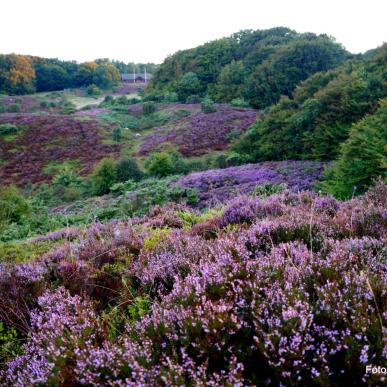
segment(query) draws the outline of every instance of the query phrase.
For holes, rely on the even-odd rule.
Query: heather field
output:
[[[202,155],[212,150],[225,150],[230,141],[227,136],[233,132],[239,135],[245,131],[256,119],[258,115],[257,111],[249,109],[238,109],[225,105],[221,105],[216,112],[210,114],[200,113],[194,114],[182,119],[174,124],[172,128],[168,127],[164,127],[157,128],[153,133],[148,135],[145,139],[139,150],[140,155],[147,154],[163,143],[170,143],[176,145],[180,153],[185,156],[195,156]]]
[[[247,164],[242,166],[219,169],[193,173],[178,179],[174,184],[178,185],[186,189],[190,188],[197,189],[199,193],[199,201],[198,205],[203,208],[218,203],[224,203],[239,194],[246,194],[250,193],[258,186],[269,183],[275,185],[284,184],[294,191],[309,189],[313,189],[316,182],[321,178],[324,167],[324,163],[314,162],[292,161],[285,161],[283,162],[266,162],[258,164]]]
[[[66,229],[35,240],[30,243],[52,243],[51,249],[34,260],[22,263],[4,262],[0,268],[0,319],[9,327],[7,332],[15,346],[7,352],[12,354],[0,374],[1,384],[15,386],[38,385],[358,385],[380,385],[380,376],[364,373],[364,366],[370,362],[381,364],[387,353],[383,322],[387,316],[386,257],[386,185],[380,184],[362,197],[342,202],[307,191],[292,192],[287,190],[268,197],[238,196],[223,207],[199,213],[183,205],[156,207],[145,217],[94,225],[85,229]],[[21,347],[14,332],[15,327],[25,339]]]
[[[97,162],[108,155],[112,155],[119,150],[118,145],[104,145],[99,133],[100,123],[92,120],[79,120],[68,116],[56,115],[8,114],[0,115],[0,124],[11,124],[20,129],[13,138],[7,139],[0,137],[1,158],[6,162],[0,166],[0,177],[5,184],[13,184],[24,185],[29,182],[35,183],[49,181],[52,177],[44,173],[44,168],[53,162],[58,163],[75,160],[79,165],[79,173],[84,174],[89,173]]]

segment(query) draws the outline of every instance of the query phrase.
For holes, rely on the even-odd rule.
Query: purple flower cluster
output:
[[[160,128],[146,137],[138,152],[142,155],[147,154],[157,148],[160,144],[168,142],[177,145],[181,154],[185,156],[196,156],[201,155],[211,150],[222,150],[227,148],[229,141],[226,136],[232,131],[236,130],[243,132],[256,120],[258,112],[250,109],[241,109],[233,108],[227,105],[220,105],[218,111],[210,114],[201,113],[193,114],[174,123],[173,128],[168,127]]]
[[[1,319],[14,311],[15,300],[25,300],[27,307],[22,312],[29,330],[21,355],[10,361],[0,373],[0,384],[20,386],[29,385],[110,385],[114,386],[157,385],[379,385],[384,382],[380,375],[364,374],[365,364],[383,364],[387,356],[386,328],[387,310],[387,242],[386,186],[381,183],[364,197],[342,202],[306,191],[295,192],[290,190],[265,198],[240,196],[210,216],[176,206],[158,207],[142,220],[93,225],[75,240],[68,241],[32,263],[0,267]],[[10,318],[5,323],[18,327],[17,320]],[[149,306],[145,311],[141,303],[145,298]]]
[[[288,187],[294,190],[304,190],[311,189],[321,176],[324,168],[324,163],[308,161],[280,161],[276,162],[265,162],[257,164],[250,164],[222,169],[218,169],[201,172],[192,173],[179,179],[176,184],[184,188],[194,188],[198,190],[200,199],[199,203],[199,207],[204,207],[215,205],[220,202],[225,202],[237,194],[245,194],[250,193],[254,189],[256,185],[267,183],[277,184],[286,183]]]

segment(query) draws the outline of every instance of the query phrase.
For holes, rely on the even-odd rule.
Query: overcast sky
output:
[[[168,55],[180,49],[191,48],[210,40],[227,36],[242,29],[263,29],[278,26],[286,26],[301,32],[326,33],[333,36],[349,50],[354,53],[362,52],[380,45],[387,40],[387,0],[381,0],[181,0],[0,0],[0,53],[15,53],[84,61],[100,58],[118,59],[125,61],[160,63]]]

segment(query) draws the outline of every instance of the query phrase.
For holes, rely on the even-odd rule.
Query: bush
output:
[[[242,98],[234,98],[230,103],[232,106],[237,107],[247,108],[249,107],[249,103],[245,100]]]
[[[15,104],[17,103],[8,105],[7,110],[9,112],[14,113],[19,112],[21,111],[21,107],[20,104]]]
[[[187,97],[186,102],[188,104],[197,104],[201,102],[201,99],[199,95],[191,95]]]
[[[114,100],[113,96],[109,95],[108,95],[106,96],[105,97],[103,103],[109,104],[112,103],[113,99]]]
[[[284,191],[287,187],[288,186],[284,183],[279,184],[267,183],[263,183],[265,184],[261,184],[257,185],[251,193],[251,195],[256,196],[263,197],[265,198],[275,194],[278,194]]]
[[[137,186],[136,182],[135,182],[132,180],[127,180],[124,182],[119,182],[114,184],[110,187],[110,191],[113,195],[117,196],[122,194],[126,192],[130,192],[134,190]]]
[[[123,95],[119,97],[114,100],[115,105],[116,104],[123,105],[128,105],[128,100],[126,96],[127,95]]]
[[[120,182],[125,182],[128,180],[138,181],[142,179],[143,175],[143,173],[140,169],[138,165],[136,160],[133,158],[126,158],[119,160],[116,165],[116,171],[117,181]]]
[[[143,114],[145,115],[149,115],[153,113],[155,113],[156,110],[154,102],[150,101],[149,102],[145,102],[143,105]]]
[[[122,137],[121,130],[118,126],[117,128],[114,128],[112,133],[113,139],[116,143],[119,143],[121,140],[121,135]]]
[[[99,164],[95,168],[91,177],[95,195],[103,195],[108,193],[111,187],[116,181],[116,169],[115,162],[111,159],[106,158],[106,159],[101,160]]]
[[[43,108],[47,108],[48,106],[48,102],[46,101],[41,101],[40,103],[40,107]]]
[[[30,209],[29,203],[27,201],[20,192],[18,188],[14,186],[9,186],[0,189],[0,224],[4,224],[12,222],[20,222],[23,217],[29,213]]]
[[[178,102],[178,94],[175,92],[165,92],[163,95],[163,100],[164,102],[173,103]]]
[[[101,90],[97,85],[93,84],[92,84],[88,86],[86,90],[87,94],[91,96],[97,96],[101,94]]]
[[[17,332],[15,328],[10,328],[6,327],[2,321],[0,321],[0,368],[8,359],[13,358],[21,353],[21,343],[19,342]]]
[[[201,108],[202,112],[207,114],[208,113],[212,113],[217,111],[217,110],[214,104],[213,100],[207,97],[207,98],[204,99],[201,104]]]
[[[0,124],[0,135],[5,135],[14,134],[18,132],[19,130],[18,126],[14,125],[15,124],[11,124],[5,123],[7,124]]]
[[[169,154],[163,152],[158,153],[154,153],[150,155],[146,161],[145,166],[149,175],[160,177],[164,177],[170,175],[174,173],[173,163],[172,159]]]

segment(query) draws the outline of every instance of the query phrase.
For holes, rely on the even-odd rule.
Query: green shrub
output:
[[[156,110],[156,108],[154,102],[150,101],[149,102],[145,102],[143,105],[143,114],[145,115],[149,115],[155,112]]]
[[[121,95],[121,96],[115,99],[114,102],[115,104],[124,105],[128,105],[128,100],[126,96],[127,95]]]
[[[114,160],[106,158],[101,160],[94,169],[91,179],[92,179],[94,193],[97,195],[103,195],[108,193],[111,187],[116,181],[116,169]]]
[[[140,169],[138,165],[136,160],[133,158],[126,158],[119,160],[116,164],[116,171],[117,181],[120,182],[125,182],[128,180],[138,181],[142,179],[143,175],[143,173]]]
[[[225,136],[226,139],[231,142],[240,137],[242,132],[241,131],[238,127],[234,128],[228,133]]]
[[[201,102],[201,99],[199,95],[192,95],[188,96],[185,102],[188,104],[197,104]]]
[[[170,175],[174,173],[173,162],[171,156],[165,152],[158,153],[154,153],[149,156],[145,163],[145,166],[149,175],[154,176],[160,177],[164,177]]]
[[[21,107],[20,104],[15,104],[17,103],[8,105],[7,110],[9,112],[14,113],[19,112],[21,111]]]
[[[201,108],[202,112],[207,114],[208,113],[212,113],[217,111],[217,110],[213,101],[213,100],[207,97],[207,98],[204,99],[201,104]]]
[[[119,143],[121,140],[122,135],[121,130],[119,127],[115,127],[117,128],[114,128],[112,133],[113,139],[116,143]]]
[[[114,100],[113,96],[109,95],[105,96],[105,97],[103,101],[103,103],[109,104],[112,103],[113,99]]]
[[[126,192],[130,192],[136,189],[137,185],[135,181],[131,180],[127,180],[127,181],[113,184],[110,188],[110,192],[115,196],[120,195]]]
[[[278,194],[284,191],[287,187],[288,186],[284,183],[279,184],[267,183],[263,183],[265,184],[261,184],[257,185],[251,193],[253,196],[265,197],[265,198],[275,194]]]
[[[173,103],[178,102],[178,94],[175,92],[165,92],[163,95],[163,100],[164,102]]]
[[[87,87],[86,91],[89,96],[97,96],[101,94],[101,90],[98,86],[94,84],[91,84]]]
[[[0,224],[4,224],[12,222],[20,222],[24,216],[28,215],[30,211],[30,207],[28,202],[20,192],[18,188],[14,186],[9,186],[0,189]]]
[[[43,108],[47,108],[48,106],[48,102],[46,101],[41,101],[40,103],[40,107]]]
[[[19,341],[17,332],[15,328],[10,328],[6,327],[4,323],[0,320],[0,370],[3,364],[8,360],[15,357],[21,353],[21,342]]]
[[[9,124],[8,123],[4,124],[0,124],[0,136],[3,135],[15,134],[16,133],[19,131],[19,127],[13,124]]]
[[[247,108],[249,107],[249,103],[245,100],[242,98],[234,98],[230,103],[232,106],[237,107]]]

